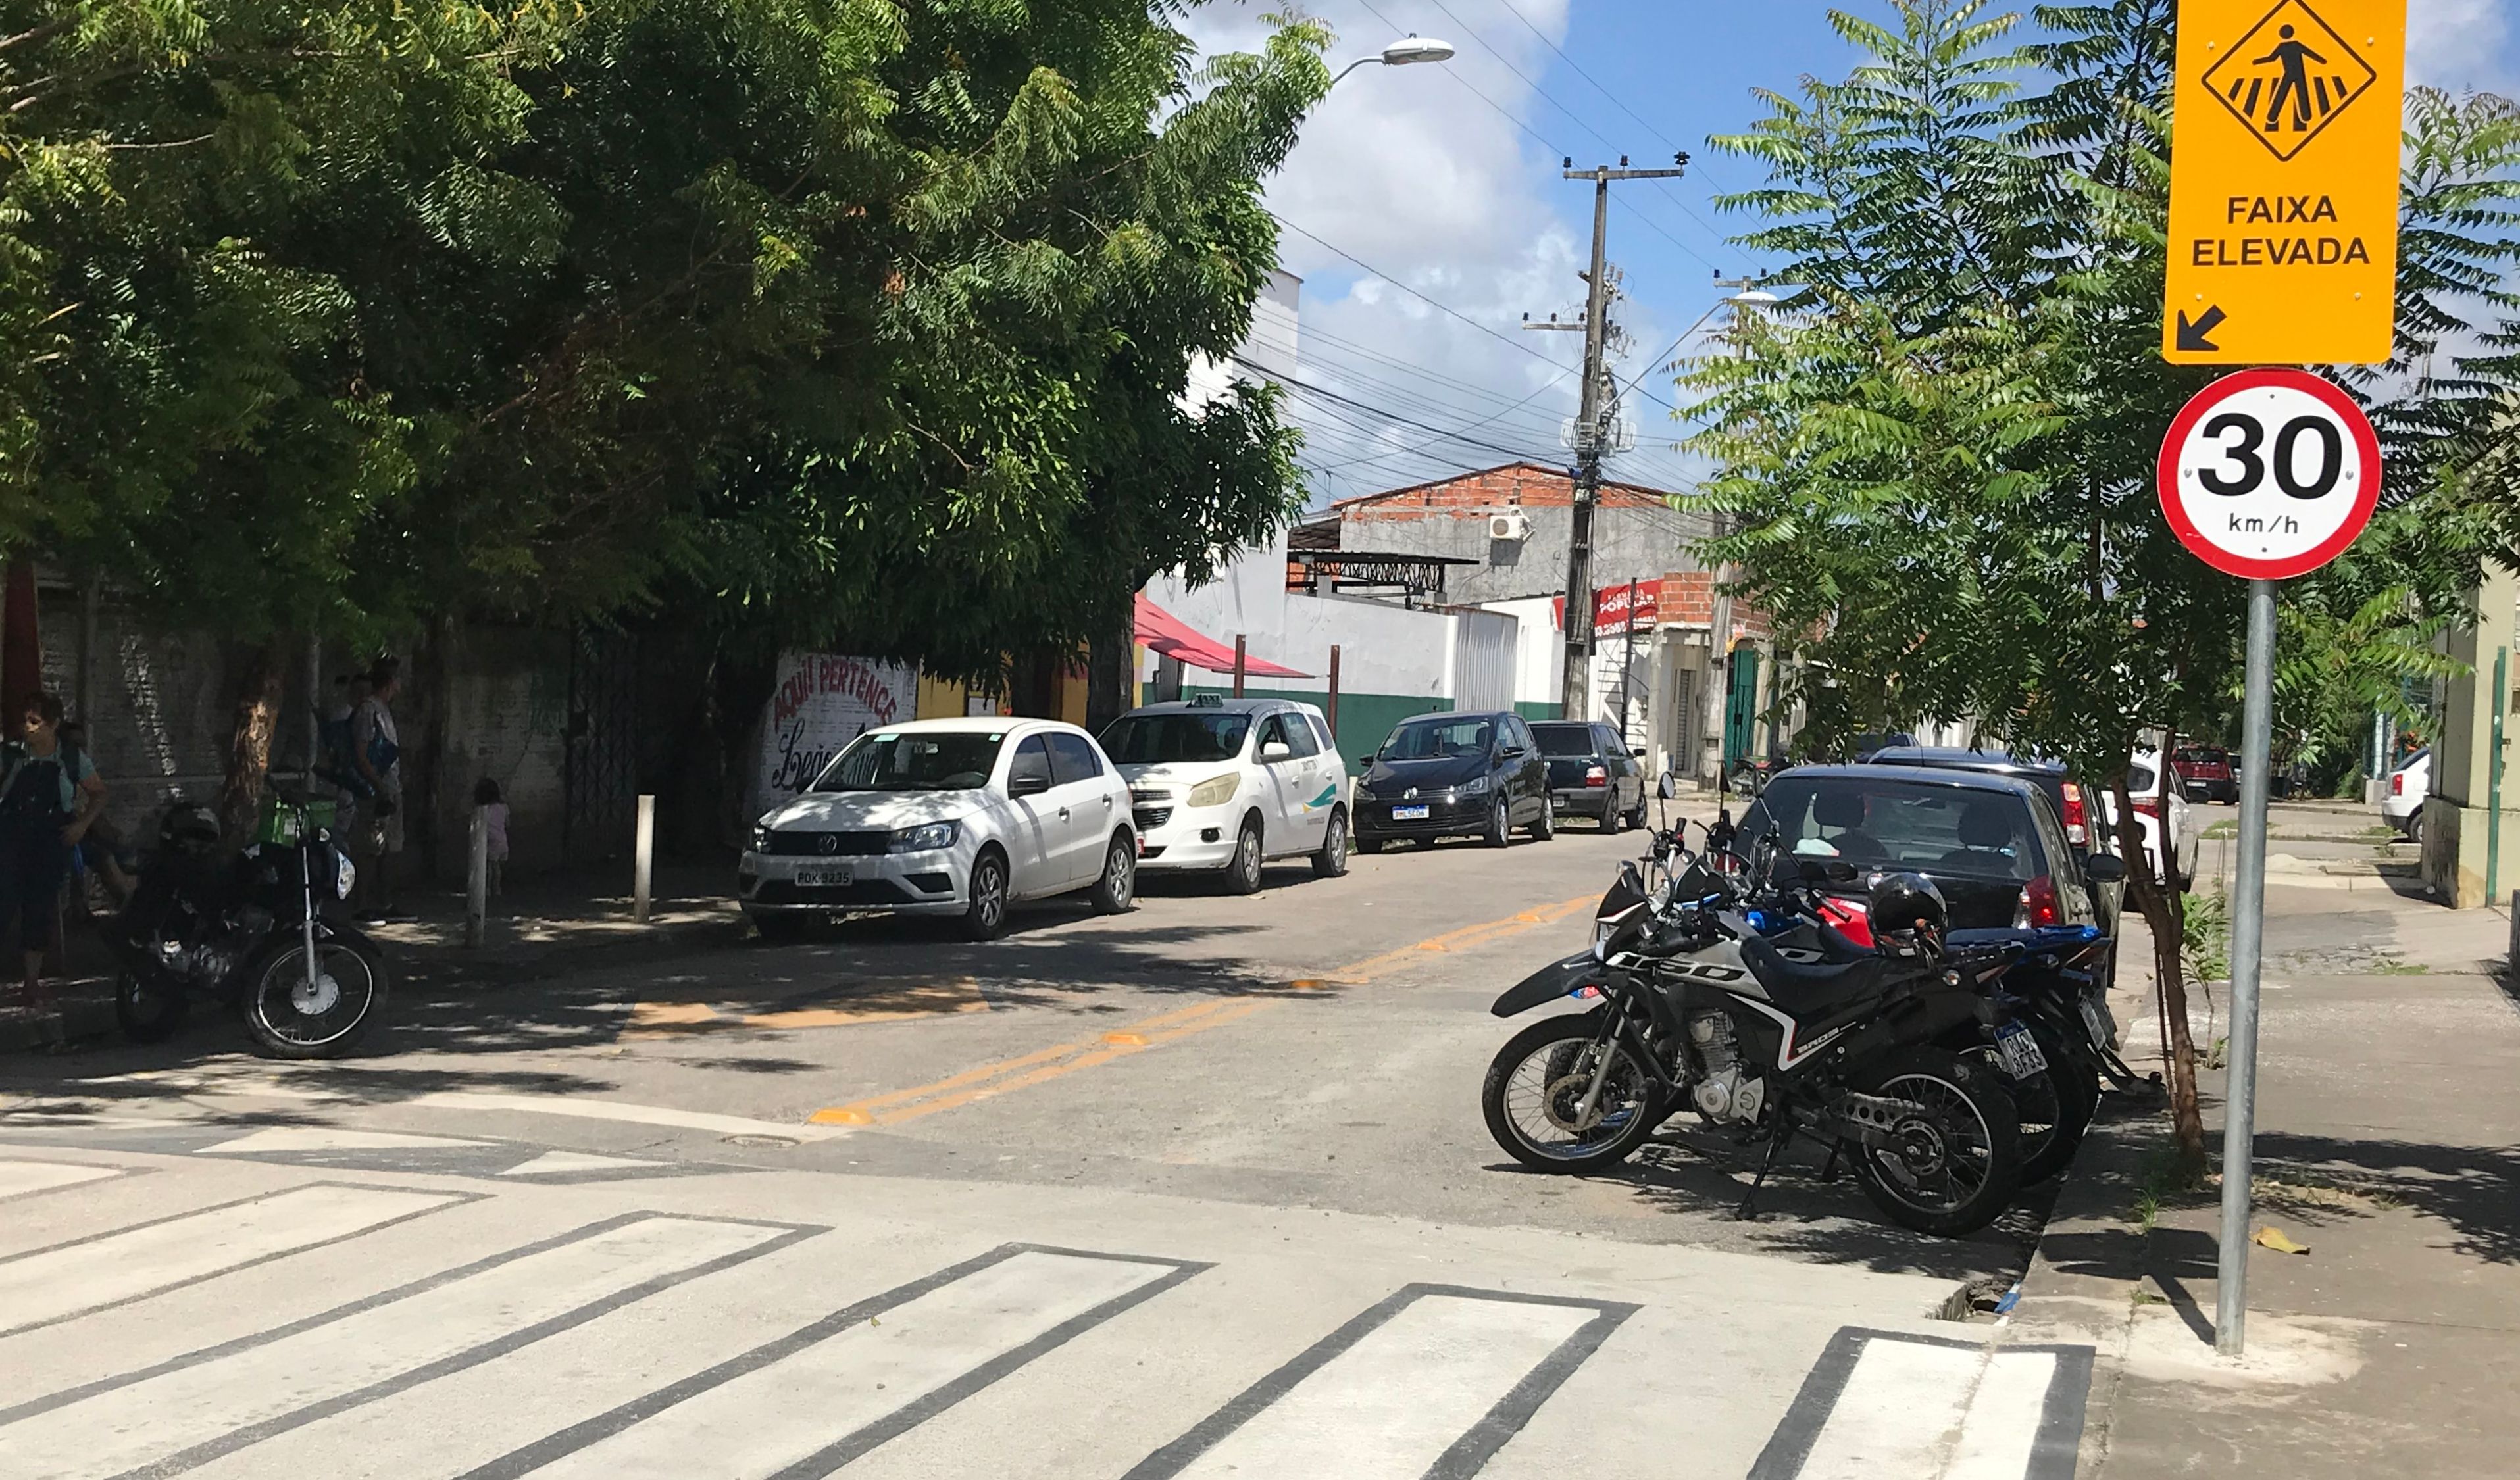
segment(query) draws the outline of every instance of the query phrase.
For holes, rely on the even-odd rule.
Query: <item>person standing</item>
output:
[[[105,786],[82,752],[62,746],[59,734],[65,708],[57,696],[40,691],[28,696],[20,717],[19,738],[0,745],[0,918],[14,925],[23,957],[22,994],[31,1007],[50,1005],[41,980],[44,955],[55,946],[62,889],[72,849],[79,844],[104,802]]]
[[[386,922],[410,918],[396,908],[393,874],[404,845],[403,792],[398,729],[390,704],[399,694],[399,660],[390,656],[378,658],[368,674],[369,692],[353,712],[351,724],[351,762],[367,791],[354,839],[361,849],[359,884],[370,905],[360,918],[369,922]]]

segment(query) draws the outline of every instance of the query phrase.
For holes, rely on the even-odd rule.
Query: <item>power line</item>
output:
[[[1530,459],[1533,453],[1489,442],[1393,413],[1362,400],[1282,374],[1277,374],[1236,355],[1237,361],[1277,381],[1300,393],[1434,434],[1442,438],[1487,449],[1517,460]]]
[[[1554,369],[1559,368],[1557,364],[1514,337],[1489,327],[1414,288],[1395,276],[1385,273],[1272,210],[1273,217],[1282,226],[1297,233],[1375,278],[1386,282],[1443,313]]]
[[[1514,0],[1496,0],[1499,4],[1518,21],[1588,84],[1653,135],[1668,148],[1678,151],[1683,147],[1631,107],[1618,95],[1604,85],[1552,40],[1519,9]]]

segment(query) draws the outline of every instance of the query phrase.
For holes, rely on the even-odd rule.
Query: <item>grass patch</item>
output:
[[[2236,820],[2225,820],[2211,825],[2198,835],[2206,840],[2232,839],[2238,835],[2238,828]]]
[[[2137,1188],[2130,1220],[2148,1233],[2156,1226],[2162,1207],[2201,1190],[2207,1184],[2202,1168],[2183,1161],[2175,1144],[2160,1146],[2145,1156],[2137,1179]]]
[[[2374,964],[2371,974],[2382,976],[2415,976],[2428,974],[2430,967],[2425,964],[2384,959]]]

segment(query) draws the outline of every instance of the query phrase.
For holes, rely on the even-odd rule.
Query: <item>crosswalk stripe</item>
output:
[[[1330,1474],[1345,1480],[1409,1480],[1474,1475],[1636,1306],[1439,1285],[1411,1285],[1340,1328],[1130,1470],[1124,1480],[1233,1476],[1240,1480],[1308,1480]]]
[[[0,1199],[111,1178],[121,1174],[120,1169],[62,1162],[23,1160],[0,1160]]]
[[[0,1413],[0,1453],[8,1454],[12,1480],[173,1474],[302,1424],[497,1357],[673,1284],[767,1252],[811,1233],[791,1226],[641,1213],[600,1223],[251,1338],[177,1359],[155,1368]]]
[[[344,1185],[319,1184],[149,1223],[0,1261],[0,1334],[14,1333],[362,1233],[467,1200],[464,1194]]]
[[[652,1160],[610,1157],[565,1150],[552,1150],[500,1171],[496,1175],[507,1178],[533,1178],[653,1168],[661,1164]]]
[[[2088,1346],[1991,1347],[1982,1343],[1851,1329],[1838,1332],[1751,1473],[1751,1480],[1875,1480],[1887,1474],[1936,1480],[2063,1480],[2073,1475],[2092,1358]]]
[[[484,1144],[471,1140],[313,1126],[274,1126],[257,1130],[241,1137],[202,1147],[201,1154],[252,1154],[276,1152],[308,1152],[378,1149],[429,1149],[476,1147]]]
[[[1063,1342],[1206,1268],[1178,1261],[1011,1244],[835,1313],[788,1336],[471,1471],[463,1480],[666,1477],[820,1477],[932,1416]]]

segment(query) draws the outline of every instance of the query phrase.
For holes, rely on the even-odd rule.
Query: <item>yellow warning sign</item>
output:
[[[2172,362],[2274,365],[2384,362],[2391,358],[2407,0],[2181,0],[2163,351]]]

